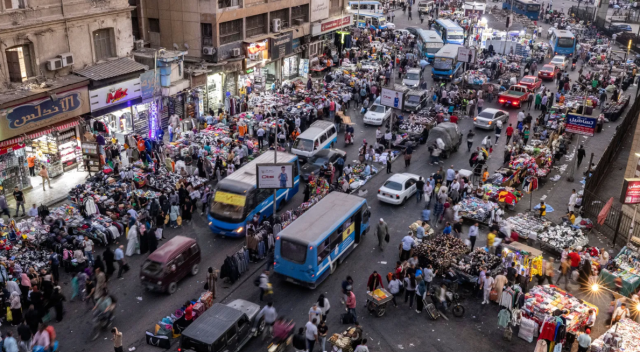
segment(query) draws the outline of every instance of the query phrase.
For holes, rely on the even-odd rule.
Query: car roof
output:
[[[487,109],[482,109],[481,113],[482,112],[486,112],[495,114],[497,112],[503,112],[507,113],[504,111],[499,109],[491,108],[485,108]]]
[[[412,69],[409,69],[408,68],[407,73],[411,72],[415,73],[418,72],[419,74],[420,70],[421,69],[414,68],[410,68]]]
[[[222,304],[216,303],[207,310],[200,316],[182,332],[182,335],[186,337],[208,345],[212,344],[225,334],[228,329],[245,313],[241,311]]]
[[[549,64],[545,64],[542,68],[542,69],[547,68],[555,69],[555,65]]]
[[[564,59],[566,60],[566,56],[562,55],[557,55],[553,57],[551,61],[552,61],[557,58]]]
[[[418,178],[420,177],[414,174],[405,173],[401,173],[399,174],[395,174],[390,177],[389,177],[387,181],[403,182],[411,178]]]
[[[339,149],[331,148],[327,148],[329,149],[323,149],[314,154],[316,155],[315,156],[321,155],[322,156],[326,155],[329,156],[334,154],[345,153],[345,152]]]
[[[174,237],[150,254],[147,259],[156,262],[162,263],[166,263],[174,258],[175,255],[189,247],[194,244],[197,243],[195,239],[179,235]]]

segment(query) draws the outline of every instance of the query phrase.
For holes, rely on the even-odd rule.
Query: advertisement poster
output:
[[[380,96],[380,101],[381,105],[397,109],[401,109],[403,105],[403,94],[394,90],[388,89],[383,87]]]
[[[293,188],[293,164],[286,163],[288,164],[258,164],[256,173],[257,177],[257,189],[278,189]]]
[[[307,77],[307,76],[309,72],[309,59],[301,59],[299,63],[299,76],[303,77]]]
[[[593,136],[595,132],[597,118],[576,114],[568,113],[567,115],[566,132],[576,133],[589,136]]]
[[[312,0],[310,5],[311,9],[310,14],[310,22],[314,22],[318,21],[323,20],[329,17],[329,13],[330,1],[328,0]]]
[[[640,203],[640,178],[626,178],[623,183],[622,192],[620,201],[625,204],[636,204]]]

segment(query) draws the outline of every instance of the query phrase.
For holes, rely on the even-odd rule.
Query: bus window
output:
[[[221,191],[217,191],[210,207],[210,212],[213,217],[219,220],[225,220],[233,222],[241,222],[244,218],[244,210],[246,201],[246,197],[243,195],[230,193]]]
[[[362,216],[362,223],[366,224],[369,221],[370,213],[366,205],[365,205],[361,208]]]
[[[331,252],[331,247],[330,245],[331,237],[328,237],[323,243],[319,245],[317,249],[318,257],[318,266]]]
[[[355,4],[351,5],[351,9],[356,10],[358,10],[359,5],[357,3],[353,3]]]
[[[342,241],[342,231],[339,230],[341,229],[337,229],[330,237],[331,241],[330,245],[330,249],[332,250],[339,245]]]
[[[273,195],[273,192],[271,190],[267,189],[261,189],[256,193],[255,198],[255,204],[256,206],[260,204],[268,198]]]
[[[372,18],[372,24],[377,27],[379,26],[378,19],[376,18]]]
[[[307,249],[306,246],[298,243],[295,243],[285,239],[281,239],[281,248],[280,252],[283,258],[299,264],[304,264],[306,260]]]
[[[325,133],[321,135],[320,136],[320,144],[324,143],[327,139],[326,133]]]
[[[574,38],[562,37],[563,38],[558,38],[557,45],[559,47],[565,47],[569,48],[573,47],[574,43]]]

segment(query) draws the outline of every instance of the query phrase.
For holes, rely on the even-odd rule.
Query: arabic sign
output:
[[[135,78],[130,80],[118,83],[95,90],[90,91],[89,95],[90,97],[90,107],[92,112],[103,108],[128,101],[142,96],[141,79],[139,78]]]
[[[145,72],[140,75],[140,81],[141,95],[143,100],[151,99],[155,96],[160,94],[160,70],[150,70]],[[156,72],[155,79],[154,78],[154,72]]]
[[[257,171],[256,173],[257,181],[257,189],[284,189],[293,187],[293,163],[279,163],[277,164],[256,164]]]
[[[350,14],[343,16],[337,17],[333,17],[327,20],[317,23],[313,24],[311,32],[312,36],[320,35],[342,27],[349,26],[353,24],[352,15]]]
[[[72,117],[76,117],[89,112],[88,97],[88,89],[84,87],[56,94],[57,96],[55,101],[48,97],[12,107],[6,109],[0,110],[0,140],[5,140],[40,128],[45,127]]]
[[[623,184],[621,197],[620,201],[624,204],[636,204],[640,203],[640,178],[625,178]]]
[[[311,7],[310,12],[310,22],[313,22],[325,19],[329,17],[329,12],[330,0],[312,0],[310,6]]]
[[[292,53],[293,51],[292,47],[293,35],[293,31],[288,31],[290,32],[280,34],[271,38],[271,43],[270,47],[271,53],[271,59],[274,60],[283,57]]]
[[[381,105],[397,109],[401,109],[403,105],[403,93],[390,89],[382,88],[380,99]]]
[[[596,122],[597,124],[597,119],[595,118],[577,114],[568,113],[566,120],[566,132],[582,134],[582,135],[593,136],[595,132]]]

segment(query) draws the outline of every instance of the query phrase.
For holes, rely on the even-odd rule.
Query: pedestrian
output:
[[[468,151],[469,153],[471,149],[473,144],[473,140],[475,135],[475,132],[471,129],[470,129],[466,136],[467,140]]]
[[[270,284],[268,276],[270,271],[264,270],[259,277],[259,285],[258,285],[260,289],[260,301],[264,301],[263,300],[265,294],[269,289]]]
[[[92,240],[87,237],[89,236],[84,236],[84,241],[83,239],[82,244],[84,251],[85,257],[87,260],[90,266],[93,266],[94,262],[93,252],[93,248],[94,244]]]
[[[393,278],[388,284],[388,290],[392,295],[392,301],[395,307],[397,307],[396,297],[400,294],[400,291],[403,286],[402,282],[399,277],[400,276],[396,273],[393,274]]]
[[[13,332],[11,331],[7,331],[6,336],[2,343],[5,352],[19,352],[18,344],[16,340],[13,336]]]
[[[11,219],[10,214],[9,208],[5,197],[4,194],[0,194],[0,218],[4,215],[6,215],[8,219]]]
[[[114,258],[116,262],[117,262],[119,267],[118,270],[118,274],[117,278],[119,279],[123,279],[122,274],[129,271],[129,267],[124,257],[124,245],[120,245],[114,252]]]
[[[49,299],[49,305],[54,308],[56,315],[56,321],[61,322],[63,318],[64,314],[64,310],[63,303],[66,299],[64,295],[62,294],[60,286],[55,286],[53,292]]]
[[[572,189],[572,193],[570,196],[570,198],[568,204],[568,208],[569,212],[573,212],[575,211],[575,207],[577,202],[577,198],[578,196],[575,189]]]
[[[383,219],[384,218],[380,218],[376,231],[377,231],[378,243],[380,251],[384,251],[385,242],[389,242],[389,234],[388,227],[386,223]]]
[[[415,241],[412,236],[412,232],[410,230],[407,235],[402,239],[400,247],[401,248],[400,261],[404,261],[410,258],[412,253],[412,251],[415,246]]]
[[[416,183],[416,188],[417,192],[416,193],[416,198],[418,204],[421,200],[423,195],[424,185],[425,187],[425,181],[424,181],[422,176],[420,176],[418,181]]]
[[[218,278],[218,271],[213,268],[214,267],[209,267],[208,270],[206,281],[206,285],[205,289],[212,293],[212,298],[216,300],[216,285]]]
[[[468,233],[471,249],[472,252],[479,232],[479,223],[477,222],[472,226],[470,228]]]
[[[384,288],[384,287],[381,275],[376,271],[373,271],[373,272],[369,277],[367,284],[367,286],[368,292],[372,292],[376,290],[379,287]]]
[[[117,352],[124,352],[123,348],[122,339],[122,333],[116,328],[118,327],[113,327],[111,331],[112,335],[113,333],[112,339],[114,342],[114,351]]]
[[[45,181],[48,182],[49,188],[52,189],[49,176],[48,171],[45,166],[46,165],[41,165],[41,169],[39,173],[39,174],[42,178],[43,191],[45,191]]]
[[[368,341],[365,337],[360,343],[354,350],[354,352],[369,352],[369,350],[367,346],[366,345]]]
[[[583,145],[580,145],[580,146],[577,152],[577,165],[579,169],[583,159],[586,156],[586,152]]]
[[[534,96],[533,94],[529,94],[527,101],[527,104],[530,111],[531,107],[531,106],[534,100]]]
[[[412,309],[414,299],[417,285],[417,282],[415,277],[413,273],[411,273],[404,279],[405,295],[405,303],[409,302],[409,309]]]
[[[490,299],[489,301],[491,291],[494,287],[495,280],[494,279],[491,275],[492,274],[487,273],[481,285],[483,289],[483,300],[482,304],[490,304]]]
[[[511,123],[509,125],[506,130],[506,134],[507,138],[506,141],[506,145],[509,145],[510,142],[513,134],[514,130]]]
[[[325,320],[323,320],[319,323],[318,328],[318,335],[321,348],[321,351],[326,351],[325,346],[326,348],[326,343],[328,331],[328,327]]]
[[[499,119],[496,123],[495,132],[495,143],[497,144],[498,141],[501,135],[501,131],[503,127],[502,121],[500,120]]]
[[[587,352],[591,346],[591,341],[590,332],[591,332],[589,328],[587,328],[584,333],[580,334],[577,339],[578,343],[578,352]]]
[[[630,312],[628,308],[626,307],[626,303],[622,303],[620,306],[615,309],[611,318],[610,326],[614,325],[619,321],[629,316],[630,316]],[[586,348],[585,350],[582,351],[586,351]]]
[[[347,308],[348,313],[352,315],[355,324],[358,324],[356,308],[357,303],[355,294],[351,291],[350,290],[347,292],[347,296],[345,304]]]
[[[321,311],[321,321],[325,323],[328,314],[331,308],[329,300],[323,295],[325,294],[320,294],[319,298],[318,296],[317,304]]]
[[[23,193],[19,188],[17,185],[14,189],[13,194],[14,198],[16,202],[16,210],[15,217],[17,217],[19,212],[20,207],[22,207],[22,215],[24,218],[25,214],[25,198]]]
[[[256,323],[262,319],[260,318],[264,318],[265,328],[268,332],[265,336],[271,336],[273,333],[273,326],[278,316],[275,307],[273,307],[273,302],[268,302],[260,311],[256,318]]]

